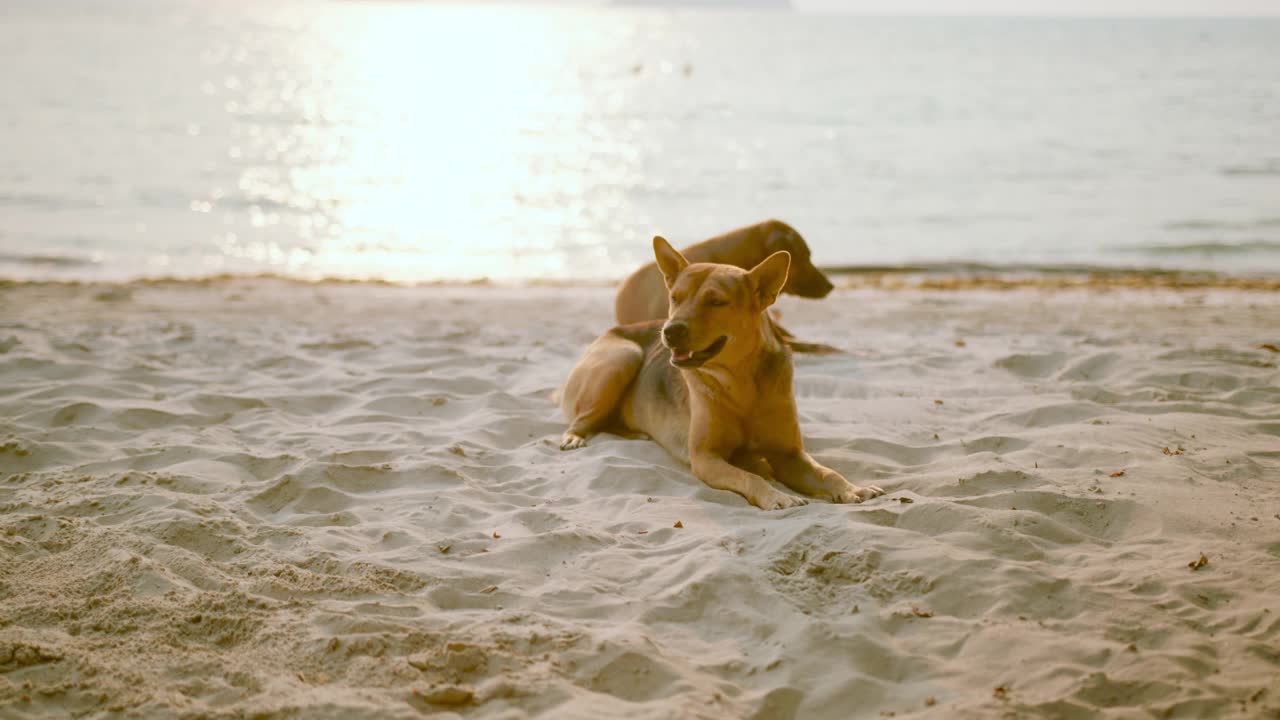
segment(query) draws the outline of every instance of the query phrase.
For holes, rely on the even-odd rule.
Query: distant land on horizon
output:
[[[621,6],[652,6],[714,8],[764,8],[782,10],[793,10],[791,0],[610,0],[610,4]]]

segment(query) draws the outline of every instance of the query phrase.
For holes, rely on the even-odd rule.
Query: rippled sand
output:
[[[842,346],[848,354],[798,360],[796,392],[811,452],[854,481],[881,484],[889,495],[861,506],[813,505],[767,514],[701,484],[650,442],[602,436],[577,453],[556,449],[561,423],[548,397],[586,344],[610,322],[608,288],[404,288],[256,280],[119,286],[0,284],[0,703],[6,717],[50,716],[390,718],[449,712],[472,717],[647,718],[1270,717],[1280,702],[1280,294],[1231,290],[842,290],[823,303],[783,302],[786,324],[802,337]]]

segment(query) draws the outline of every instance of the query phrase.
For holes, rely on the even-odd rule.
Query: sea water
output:
[[[1280,272],[1280,20],[879,18],[777,12],[300,0],[273,2],[6,0],[0,9],[0,277],[118,278],[246,273],[420,281],[444,279],[609,279],[649,259],[652,234],[683,244],[768,217],[783,218],[804,233],[820,265],[985,264],[1042,267],[1084,265]]]

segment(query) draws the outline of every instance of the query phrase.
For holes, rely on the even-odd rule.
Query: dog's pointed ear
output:
[[[778,251],[769,256],[748,272],[748,276],[754,294],[762,309],[766,308],[773,304],[787,279],[790,263],[790,254],[786,251]]]
[[[666,285],[670,288],[679,274],[690,264],[683,255],[673,248],[667,240],[660,236],[654,236],[653,245],[657,264],[664,277]]]

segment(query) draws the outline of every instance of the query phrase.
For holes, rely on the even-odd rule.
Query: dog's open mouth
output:
[[[679,350],[671,349],[671,364],[676,367],[683,368],[691,368],[700,366],[717,355],[724,347],[728,341],[728,336],[721,336],[705,349],[698,351]]]

